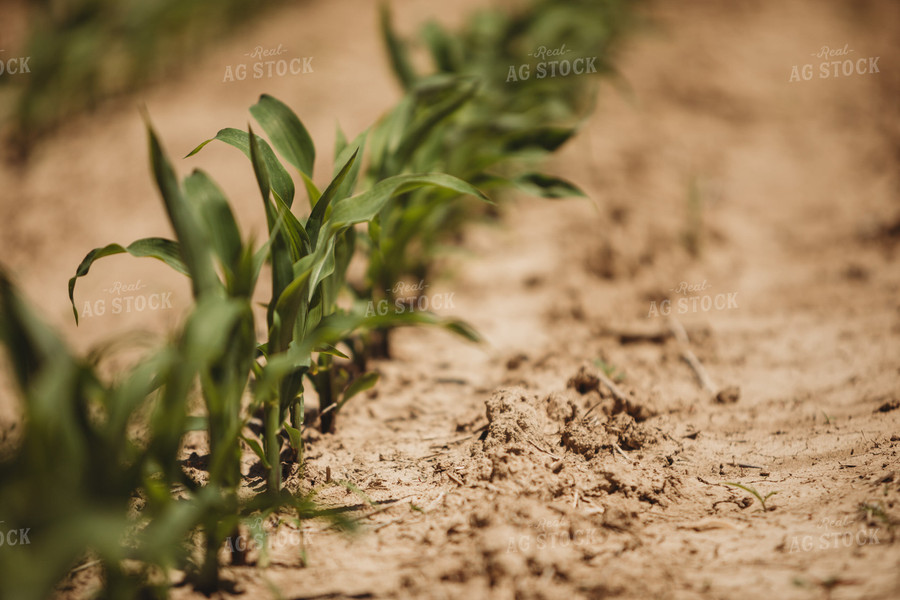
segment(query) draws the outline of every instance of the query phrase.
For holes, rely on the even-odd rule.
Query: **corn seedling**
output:
[[[621,383],[626,379],[626,375],[624,371],[620,370],[614,365],[606,362],[602,359],[594,359],[594,365],[602,370],[606,375],[616,383]]]
[[[276,396],[266,399],[265,459],[270,465],[278,463],[277,433],[284,425],[295,451],[300,451],[304,412],[303,377],[310,379],[319,397],[322,430],[332,430],[334,414],[354,395],[374,385],[376,376],[364,373],[351,381],[348,371],[334,368],[334,357],[348,358],[335,345],[349,340],[356,331],[384,325],[435,323],[475,340],[472,330],[459,321],[441,321],[429,315],[388,315],[370,316],[338,308],[338,296],[346,287],[346,272],[356,247],[356,224],[371,222],[391,198],[425,187],[437,187],[455,193],[484,197],[481,192],[458,178],[438,173],[407,174],[376,180],[366,191],[353,195],[360,168],[360,154],[366,141],[365,131],[350,145],[339,133],[333,179],[321,192],[311,180],[316,150],[305,126],[286,105],[266,94],[250,111],[270,139],[271,145],[261,137],[226,128],[194,150],[193,155],[212,139],[222,141],[242,150],[250,158],[266,208],[271,243],[269,254],[272,265],[272,297],[267,311],[268,341],[259,348],[268,361],[286,354],[293,347],[306,347],[318,356],[295,354],[292,371],[283,375]],[[301,175],[308,197],[309,216],[302,221],[292,213],[294,189],[289,172],[276,156],[275,151]],[[329,330],[338,337],[315,338],[318,326],[328,317],[344,315],[343,329]],[[270,489],[278,488],[278,469],[270,469]],[[291,416],[290,425],[283,424],[288,411]],[[316,338],[313,344],[303,344]]]
[[[886,511],[883,504],[879,502],[870,502],[868,503],[860,503],[857,508],[859,513],[866,519],[873,519],[878,521],[892,531],[899,521],[891,517]]]
[[[155,572],[185,563],[184,538],[210,514],[220,514],[221,498],[212,488],[186,492],[177,500],[170,491],[190,485],[177,464],[179,429],[186,420],[186,398],[199,366],[210,360],[208,343],[216,330],[209,327],[219,315],[193,315],[179,341],[150,356],[115,383],[105,383],[89,364],[71,353],[57,335],[30,312],[26,304],[4,274],[0,274],[0,340],[8,349],[12,371],[19,386],[26,426],[24,438],[10,460],[0,466],[3,493],[0,497],[0,516],[6,523],[30,529],[29,545],[0,548],[0,589],[4,597],[47,598],[56,582],[86,553],[100,561],[108,594],[113,597],[133,596]],[[139,567],[125,569],[124,559],[138,561]],[[144,507],[134,515],[132,507],[139,498]]]
[[[213,590],[218,582],[218,552],[227,534],[235,534],[239,521],[267,511],[286,510],[303,519],[324,516],[347,528],[351,523],[338,513],[316,507],[313,496],[265,495],[238,502],[236,493],[240,474],[229,471],[245,420],[221,434],[215,433],[225,413],[220,404],[210,403],[210,410],[219,409],[218,418],[203,417],[217,454],[211,453],[208,482],[201,487],[185,475],[178,460],[183,432],[191,426],[187,400],[198,376],[207,394],[219,393],[224,400],[235,380],[217,371],[227,365],[236,326],[243,317],[230,298],[217,298],[199,303],[174,341],[151,355],[111,384],[103,381],[89,361],[72,355],[55,333],[34,316],[4,274],[0,273],[0,343],[7,347],[13,373],[20,388],[26,429],[23,440],[10,459],[0,463],[0,521],[28,534],[26,545],[0,546],[0,597],[45,598],[71,567],[88,556],[101,567],[108,597],[132,597],[154,589],[162,597],[168,584],[167,570],[174,568],[189,571],[198,589]],[[202,534],[202,556],[193,561],[191,539],[197,533]]]
[[[725,485],[736,487],[741,489],[753,495],[760,502],[763,512],[767,512],[766,500],[767,500],[772,496],[778,493],[778,491],[770,492],[764,496],[763,496],[753,487],[731,482],[725,482]]]
[[[639,24],[631,2],[623,0],[534,0],[515,10],[483,9],[475,12],[458,31],[450,31],[435,21],[427,22],[415,40],[403,39],[392,29],[388,9],[383,6],[381,27],[395,76],[407,92],[424,76],[412,66],[411,51],[414,46],[425,45],[435,74],[470,76],[479,80],[489,91],[480,101],[485,114],[513,121],[556,123],[577,120],[587,115],[594,103],[593,92],[594,78],[572,74],[554,77],[549,64],[579,57],[592,59],[584,74],[616,75],[611,59],[622,38]],[[520,67],[528,63],[528,76],[519,77]],[[545,63],[543,75],[538,66],[539,60]]]

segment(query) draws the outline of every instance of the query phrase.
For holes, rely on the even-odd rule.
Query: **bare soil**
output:
[[[506,206],[500,225],[474,225],[430,293],[453,294],[453,313],[472,322],[489,341],[477,348],[438,331],[401,331],[393,360],[377,363],[382,382],[341,411],[335,435],[310,434],[306,481],[321,488],[321,500],[349,506],[360,500],[334,481],[350,481],[380,504],[361,513],[361,533],[350,538],[312,521],[299,532],[273,522],[270,566],[228,567],[226,575],[246,598],[900,598],[900,270],[897,265],[900,218],[899,4],[890,1],[692,2],[647,4],[653,26],[632,39],[619,59],[620,86],[604,85],[596,112],[582,132],[547,168],[583,186],[591,200],[544,201],[518,197]],[[399,94],[380,53],[374,2],[317,0],[289,9],[200,57],[188,57],[169,81],[68,124],[42,148],[25,171],[0,171],[1,255],[38,306],[66,331],[72,344],[84,348],[140,327],[158,336],[179,321],[189,299],[186,283],[151,261],[110,258],[81,283],[78,301],[111,300],[110,286],[140,280],[147,292],[173,292],[172,310],[92,317],[75,329],[65,294],[65,282],[90,247],[166,233],[165,219],[148,174],[144,135],[135,104],[145,102],[168,149],[177,157],[224,126],[242,126],[258,93],[269,92],[295,107],[317,140],[331,140],[336,118],[350,134],[359,131],[395,102]],[[314,74],[223,84],[223,71],[255,46],[281,43],[296,55],[313,56]],[[202,164],[239,204],[244,223],[261,226],[248,166],[235,151],[212,147],[179,166],[181,172]],[[396,3],[400,27],[409,32],[428,16],[456,24],[477,2],[435,4],[417,0]],[[820,79],[816,52],[846,45],[852,59],[879,57],[878,72]],[[93,589],[97,576],[86,569],[65,584],[61,597],[82,598]],[[705,389],[684,357],[687,349],[703,365],[719,397]],[[18,417],[14,403],[1,402],[0,421],[7,432]],[[817,71],[809,81],[790,81],[793,66],[812,63]],[[764,503],[726,482],[742,484],[770,497]],[[676,322],[654,313],[668,297]],[[323,147],[317,173],[328,174],[330,149]],[[188,587],[178,587],[174,598],[198,598]],[[615,380],[616,395],[599,375]],[[683,326],[688,343],[672,334]]]

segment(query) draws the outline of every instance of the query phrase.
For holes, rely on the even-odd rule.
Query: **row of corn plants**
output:
[[[219,586],[220,552],[226,538],[236,536],[241,519],[290,509],[299,518],[336,514],[318,510],[309,495],[296,497],[285,490],[280,479],[285,461],[302,460],[305,380],[316,390],[322,408],[331,418],[347,400],[375,384],[375,373],[350,374],[332,361],[362,332],[387,325],[433,324],[477,341],[477,336],[465,323],[425,313],[371,316],[341,308],[338,302],[354,247],[355,225],[369,221],[392,196],[424,186],[437,186],[482,197],[482,193],[462,180],[438,173],[389,177],[354,195],[363,135],[352,144],[338,141],[334,177],[321,192],[311,180],[316,148],[299,118],[281,102],[265,94],[250,110],[269,141],[249,130],[223,129],[214,137],[243,151],[249,158],[267,220],[268,236],[258,247],[242,234],[225,195],[205,172],[196,170],[180,182],[153,129],[147,124],[152,171],[176,239],[146,238],[125,245],[111,244],[89,252],[68,284],[73,307],[76,284],[100,258],[118,254],[155,258],[190,278],[194,305],[179,338],[115,383],[103,383],[94,366],[80,361],[33,315],[5,276],[0,281],[1,338],[9,350],[25,407],[25,445],[4,468],[4,491],[0,511],[9,523],[32,523],[36,543],[1,570],[0,587],[20,597],[42,597],[89,547],[103,566],[107,591],[114,596],[148,582],[152,566],[163,590],[159,573],[174,566],[189,570],[197,588],[208,592]],[[209,442],[208,480],[200,487],[185,476],[178,459],[185,431],[203,429]],[[255,495],[242,494],[241,458],[244,446],[254,452],[267,473],[265,492]],[[252,304],[265,264],[271,276],[271,295],[266,305],[266,339],[258,342]],[[309,216],[301,221],[291,210],[295,192],[293,180],[275,150],[302,178],[309,203]],[[55,552],[49,551],[63,533],[43,524],[48,521],[64,528],[75,522],[86,522]],[[204,410],[189,415],[187,398],[198,381]],[[201,557],[192,556],[182,548],[186,534],[200,534]],[[52,569],[27,560],[46,552],[59,556]],[[146,567],[126,574],[120,564],[129,558]],[[256,414],[263,414],[261,440],[249,425]],[[28,498],[39,491],[47,504],[30,503]],[[137,517],[129,516],[129,505],[142,503]],[[111,521],[89,517],[96,508]]]
[[[522,91],[504,90],[508,103],[485,95],[493,83],[441,57],[462,38],[431,26],[426,37],[441,72],[420,76],[411,71],[407,45],[393,32],[386,9],[381,22],[393,63],[406,91],[398,107],[350,142],[338,129],[332,177],[323,188],[314,184],[315,145],[299,117],[279,100],[265,94],[249,109],[261,134],[227,127],[195,148],[190,157],[212,142],[228,144],[246,155],[268,226],[262,240],[243,234],[224,192],[200,169],[180,180],[147,118],[152,172],[175,238],[150,238],[96,248],[86,255],[68,286],[76,321],[75,288],[98,259],[117,254],[156,258],[190,279],[194,302],[187,319],[170,343],[127,372],[105,379],[91,360],[77,357],[33,314],[5,275],[0,276],[0,339],[8,347],[26,422],[22,443],[9,459],[0,459],[4,492],[0,497],[0,517],[8,527],[31,527],[35,543],[24,550],[0,546],[0,590],[14,597],[42,598],[79,562],[101,566],[107,596],[120,597],[142,590],[166,595],[171,569],[184,570],[195,587],[208,593],[220,586],[223,546],[254,518],[287,512],[296,518],[327,517],[349,526],[341,512],[316,506],[314,493],[290,493],[281,478],[287,464],[302,463],[307,394],[313,391],[319,402],[319,428],[332,432],[337,414],[349,399],[376,384],[377,374],[368,370],[368,358],[389,353],[387,332],[396,326],[438,325],[473,341],[479,337],[466,323],[415,310],[373,315],[365,307],[392,294],[398,282],[431,276],[438,246],[493,204],[485,197],[517,186],[550,198],[580,193],[570,182],[532,170],[539,160],[573,136],[577,123],[504,113]],[[207,479],[201,484],[186,476],[181,459],[184,434],[190,430],[204,431],[209,445]],[[249,451],[266,473],[263,491],[250,490],[240,463]],[[522,26],[484,27],[476,22],[475,30],[492,30],[497,45],[521,34]],[[351,285],[346,274],[352,259],[364,260],[366,280]],[[263,327],[252,307],[261,294],[266,300]],[[297,179],[307,200],[295,203]],[[535,10],[552,12],[549,2],[537,2]],[[232,545],[232,564],[243,560]],[[199,393],[200,410],[188,400]]]
[[[137,86],[183,67],[206,45],[239,24],[243,24],[282,0],[153,0],[67,0],[63,1],[28,3],[27,10],[29,29],[21,54],[30,57],[29,73],[13,77],[0,77],[0,88],[8,88],[12,99],[10,114],[0,114],[0,119],[8,119],[7,135],[13,146],[23,157],[38,139],[56,125],[77,112],[94,108],[105,99],[132,90]]]

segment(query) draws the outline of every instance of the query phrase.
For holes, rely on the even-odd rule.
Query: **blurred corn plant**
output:
[[[297,520],[324,517],[345,529],[353,523],[338,511],[317,506],[312,493],[238,496],[240,472],[231,470],[247,417],[237,416],[238,423],[222,425],[233,414],[223,403],[210,401],[215,394],[222,401],[240,385],[240,378],[223,373],[235,351],[234,336],[244,317],[239,301],[214,296],[197,303],[180,334],[169,344],[111,382],[102,381],[94,362],[74,356],[55,332],[34,316],[4,273],[0,272],[0,341],[7,349],[12,373],[20,391],[25,430],[21,442],[0,460],[0,527],[24,532],[14,545],[0,545],[0,598],[48,598],[56,584],[80,562],[81,568],[99,565],[103,580],[102,597],[166,597],[172,568],[187,572],[196,588],[210,593],[219,586],[219,553],[227,536],[237,536],[240,523],[260,522],[260,517],[275,511],[291,513]],[[202,485],[185,475],[180,458],[183,434],[202,419],[211,442],[208,479]],[[208,418],[188,415],[188,401],[198,377],[207,400]],[[233,563],[241,558],[233,551]]]
[[[160,453],[165,440],[153,436],[141,446],[128,437],[128,429],[143,420],[145,404],[155,387],[154,377],[171,366],[169,356],[158,355],[122,378],[119,384],[104,384],[90,365],[73,356],[53,331],[35,317],[5,275],[0,273],[0,339],[8,352],[12,373],[21,393],[25,428],[23,439],[11,458],[0,466],[0,520],[5,528],[15,528],[27,532],[28,545],[0,546],[0,596],[13,598],[46,598],[60,579],[88,552],[100,561],[109,594],[123,594],[141,584],[126,573],[120,563],[126,558],[152,558],[126,546],[125,537],[142,521],[128,516],[138,488],[149,483],[149,491],[177,484],[175,457]],[[184,523],[173,523],[170,531],[156,531],[151,544],[159,553],[149,562],[164,564],[172,558],[163,553],[178,553]],[[148,493],[143,516],[154,514],[163,519],[182,516],[185,507],[168,498],[160,504],[158,494]],[[184,403],[161,402],[156,407],[155,417],[178,423],[184,420]],[[160,395],[178,394],[178,381]]]
[[[178,461],[181,439],[188,418],[186,401],[196,377],[221,361],[230,327],[218,307],[208,306],[193,312],[179,338],[110,383],[102,380],[93,364],[72,354],[58,336],[32,313],[5,275],[0,274],[0,340],[6,346],[13,374],[21,392],[25,430],[23,438],[9,460],[0,465],[0,518],[6,525],[28,530],[30,544],[0,547],[0,596],[13,598],[46,598],[59,580],[80,561],[90,558],[101,565],[107,597],[134,597],[138,589],[155,590],[162,596],[168,584],[167,568],[189,568],[191,552],[186,542],[190,533],[200,528],[208,539],[215,539],[214,530],[235,521],[233,497],[222,493],[221,477],[211,475],[209,485],[201,488],[185,476]],[[204,568],[201,560],[194,570],[201,576]]]
[[[476,13],[460,31],[450,32],[435,22],[428,23],[417,40],[402,39],[394,30],[388,5],[381,5],[381,29],[394,73],[406,92],[402,101],[377,124],[372,133],[367,177],[377,179],[412,172],[435,170],[454,175],[489,192],[515,189],[550,199],[584,194],[567,180],[537,171],[541,160],[571,139],[594,104],[594,79],[587,77],[550,78],[534,76],[510,83],[507,76],[511,66],[525,63],[530,55],[568,45],[590,54],[594,71],[613,75],[611,53],[617,41],[634,23],[633,13],[625,0],[530,2],[525,9],[512,13],[491,9]],[[458,237],[465,223],[490,213],[446,190],[425,189],[391,199],[371,224],[365,241],[369,256],[365,294],[395,304],[394,291],[401,282],[420,282],[429,278],[438,252],[447,241]],[[426,47],[435,69],[430,73],[419,73],[412,64],[419,43]],[[369,339],[374,355],[390,356],[388,331],[380,331]]]
[[[527,128],[504,128],[500,114],[480,122],[478,102],[484,91],[477,80],[467,77],[437,75],[419,80],[398,106],[382,119],[373,131],[367,176],[375,179],[426,170],[439,170],[471,182],[486,191],[499,191],[516,185],[545,197],[561,197],[582,194],[575,186],[562,179],[530,171],[522,171],[538,158],[557,149],[576,132],[573,127],[549,127],[536,123]],[[369,282],[373,294],[389,294],[398,282],[408,278],[418,282],[429,277],[437,249],[443,241],[459,234],[463,224],[484,213],[479,206],[460,201],[460,196],[446,190],[427,189],[401,196],[387,203],[369,230],[368,247],[370,251]]]
[[[543,75],[534,68],[539,61],[570,60],[577,57],[593,60],[585,72],[617,77],[613,59],[622,39],[644,24],[634,10],[641,0],[528,0],[511,9],[490,8],[478,10],[457,31],[450,31],[436,21],[428,21],[416,38],[404,39],[395,32],[387,3],[382,5],[381,28],[394,73],[405,90],[411,91],[418,81],[433,74],[463,75],[475,78],[485,90],[477,105],[488,118],[499,119],[508,126],[568,123],[589,115],[595,103],[596,79],[574,74],[551,76],[558,71],[546,68]],[[414,67],[413,54],[424,47],[434,71],[420,74]],[[518,77],[519,68],[522,64],[530,67],[528,77]],[[515,78],[510,76],[512,66],[516,74]]]
[[[137,86],[177,69],[184,69],[204,46],[232,28],[262,14],[264,9],[279,4],[282,0],[119,0],[43,0],[28,3],[29,30],[22,53],[30,57],[29,74],[23,77],[0,77],[0,85],[11,89],[14,98],[9,114],[0,114],[0,120],[9,120],[7,133],[20,157],[26,156],[29,148],[38,138],[64,119],[80,111],[92,109],[103,99],[132,90]]]

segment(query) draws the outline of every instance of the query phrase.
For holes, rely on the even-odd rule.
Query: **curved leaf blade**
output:
[[[276,156],[270,145],[261,137],[257,135],[255,139],[270,176],[271,186],[290,208],[294,199],[295,189],[293,179]],[[185,158],[193,156],[209,143],[216,140],[221,141],[241,151],[247,158],[251,158],[250,149],[249,134],[245,131],[233,128],[226,128],[219,131],[216,136],[205,141],[188,154]]]
[[[118,254],[127,253],[135,257],[149,257],[158,259],[165,263],[175,270],[185,275],[191,276],[181,256],[179,244],[171,240],[160,238],[145,238],[136,241],[126,247],[116,244],[111,244],[90,251],[78,266],[75,275],[68,281],[68,288],[69,296],[75,318],[77,324],[79,320],[78,312],[74,301],[74,291],[77,279],[87,275],[93,263],[101,258]]]
[[[336,176],[331,182],[316,203],[307,222],[307,229],[309,233],[312,246],[315,247],[318,238],[319,232],[325,217],[326,212],[348,174],[355,165],[359,150],[357,148],[352,154]]]
[[[311,178],[315,159],[315,147],[310,135],[300,120],[292,110],[279,100],[267,94],[263,94],[257,103],[250,108],[251,113],[269,137],[275,149],[291,164],[301,172]]]
[[[200,170],[195,170],[183,183],[186,195],[197,205],[208,236],[223,267],[232,272],[236,270],[242,251],[240,232],[232,210],[224,194],[206,173]]]
[[[530,194],[545,198],[557,199],[569,197],[586,197],[585,193],[572,183],[564,179],[539,173],[526,173],[515,178],[513,182],[518,188]]]
[[[480,190],[458,178],[443,173],[429,173],[427,174],[401,175],[388,178],[379,182],[369,190],[336,203],[330,218],[331,227],[336,230],[362,222],[371,221],[391,197],[401,193],[425,186],[434,186],[454,191],[462,195],[473,195],[487,202],[491,202]]]

